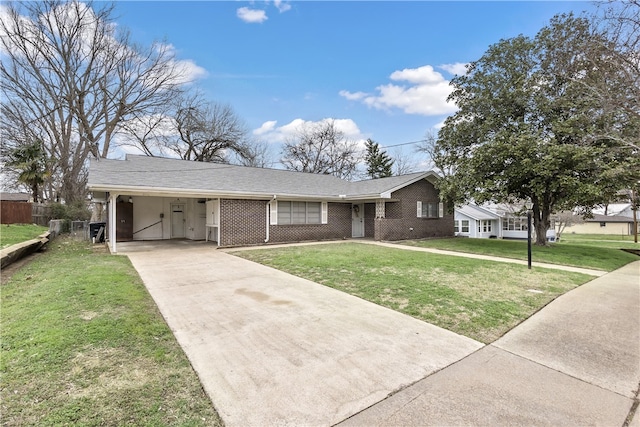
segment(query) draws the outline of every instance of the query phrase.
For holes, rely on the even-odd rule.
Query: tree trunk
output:
[[[535,235],[535,244],[538,246],[547,246],[547,240],[546,236],[547,232],[550,227],[550,209],[543,207],[541,211],[535,202],[533,208],[533,212]]]

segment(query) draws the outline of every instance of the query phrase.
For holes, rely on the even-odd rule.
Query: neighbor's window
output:
[[[454,222],[454,233],[459,233],[460,229],[459,225],[461,221],[457,220],[455,221]]]
[[[606,222],[600,222],[600,227],[606,227]]]
[[[518,217],[511,217],[503,219],[503,230],[508,231],[526,231],[527,227],[527,219]]]
[[[492,227],[491,220],[483,220],[478,223],[478,232],[482,232],[487,233],[492,231]]]
[[[321,224],[321,202],[303,202],[283,201],[279,201],[277,205],[277,224]]]
[[[461,223],[461,231],[464,233],[468,233],[469,231],[469,220],[462,220]]]

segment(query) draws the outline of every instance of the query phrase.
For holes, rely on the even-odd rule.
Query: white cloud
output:
[[[262,23],[268,19],[264,10],[251,9],[247,7],[244,7],[237,9],[237,16],[243,21],[247,23]]]
[[[344,97],[349,100],[354,101],[360,100],[367,97],[368,95],[367,93],[363,92],[358,92],[352,93],[345,90],[340,90],[339,95]]]
[[[467,72],[466,66],[467,68],[468,63],[461,63],[457,62],[459,63],[447,64],[443,64],[438,67],[439,68],[444,70],[448,72],[453,75],[461,75],[459,76],[465,75]]]
[[[433,128],[434,129],[439,131],[445,124],[445,120],[442,120],[442,121],[434,125]]]
[[[268,121],[263,123],[260,128],[254,130],[253,133],[255,135],[263,135],[273,131],[275,128],[276,123],[277,125],[277,121],[273,120],[275,121]]]
[[[398,108],[409,114],[414,114],[428,116],[449,114],[455,112],[457,108],[454,103],[446,101],[452,90],[447,80],[429,64],[418,68],[395,71],[390,76],[391,80],[408,82],[408,85],[391,84],[381,85],[376,88],[378,94],[370,94],[362,92],[350,92],[345,90],[339,91],[340,95],[349,100],[362,102],[366,105],[377,109],[386,110]]]
[[[260,137],[265,141],[272,143],[281,143],[285,142],[289,139],[294,138],[304,127],[322,123],[332,120],[338,130],[342,131],[346,138],[358,141],[366,139],[355,122],[351,119],[337,119],[327,118],[317,121],[308,121],[298,118],[282,126],[277,127],[277,121],[269,121],[265,122],[257,129],[253,130],[253,134]]]
[[[275,0],[274,2],[274,6],[278,9],[280,13],[283,13],[290,10],[291,9],[291,5],[282,1],[283,0]]]

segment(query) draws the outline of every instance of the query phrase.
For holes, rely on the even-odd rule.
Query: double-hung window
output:
[[[436,202],[427,202],[417,201],[417,217],[422,218],[438,218],[443,217],[443,204]]]
[[[327,204],[319,202],[278,201],[277,201],[273,201],[271,207],[271,225],[309,224],[326,224],[326,220]]]

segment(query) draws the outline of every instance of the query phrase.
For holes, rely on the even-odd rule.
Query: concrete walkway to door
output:
[[[148,250],[123,245],[118,249],[129,257],[199,376],[204,387],[227,426],[327,426],[336,424],[383,400],[388,396],[450,365],[483,347],[481,343],[341,292],[217,250],[211,245],[195,242],[187,245],[175,244],[148,245]]]

